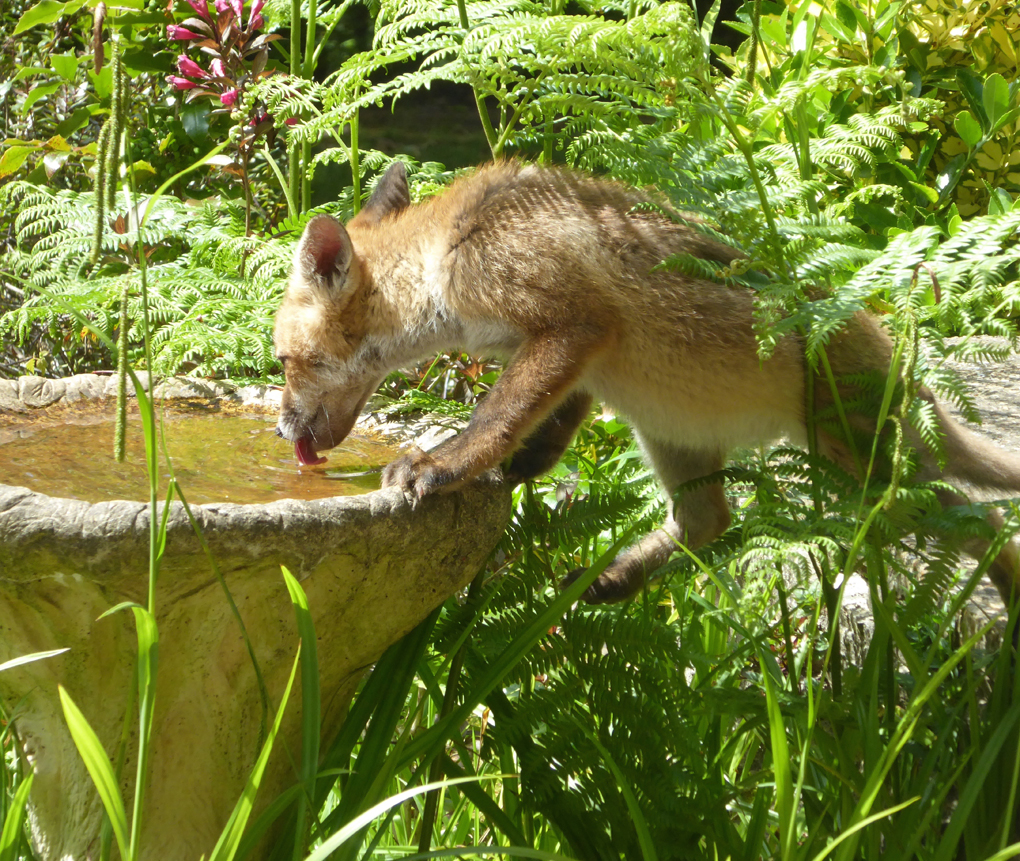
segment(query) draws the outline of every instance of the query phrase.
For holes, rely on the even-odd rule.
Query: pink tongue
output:
[[[318,457],[310,437],[306,437],[299,440],[295,443],[295,451],[299,464],[303,466],[308,466],[321,464],[326,462],[326,457]]]

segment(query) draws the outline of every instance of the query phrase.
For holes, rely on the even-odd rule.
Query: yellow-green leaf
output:
[[[30,772],[20,785],[9,805],[0,835],[0,861],[15,861],[19,858],[18,851],[28,796],[35,776]]]
[[[910,182],[909,185],[922,195],[932,203],[936,203],[938,199],[938,193],[933,189],[919,183]]]
[[[143,160],[139,160],[132,163],[131,170],[136,178],[143,178],[149,176],[154,176],[156,173],[156,169],[148,162]]]
[[[994,129],[999,118],[1008,111],[1009,101],[1009,88],[1002,76],[997,73],[994,73],[988,77],[984,83],[982,94],[982,102],[990,123]]]
[[[28,157],[37,148],[29,146],[12,146],[6,150],[0,158],[0,177],[8,175],[18,170],[24,163]]]
[[[982,134],[980,125],[968,110],[963,110],[957,114],[954,123],[954,127],[957,133],[960,137],[968,146],[972,148],[980,141]]]
[[[37,25],[51,23],[63,16],[78,11],[84,4],[86,0],[66,0],[62,3],[57,0],[41,0],[36,5],[25,11],[14,28],[12,35],[17,35]]]
[[[73,82],[76,76],[78,61],[73,51],[62,54],[51,55],[50,60],[53,69],[65,80],[69,82]]]
[[[46,141],[46,148],[52,151],[67,152],[71,152],[73,148],[62,135],[56,134]]]

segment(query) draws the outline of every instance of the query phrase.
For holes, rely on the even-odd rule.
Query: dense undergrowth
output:
[[[350,51],[333,72],[313,74],[351,4],[254,4],[240,14],[247,41],[214,70],[186,37],[168,86],[141,61],[159,64],[166,16],[151,7],[109,15],[106,50],[123,79],[84,70],[83,20],[56,24],[79,38],[78,51],[55,51],[40,34],[56,17],[21,30],[35,72],[5,81],[9,139],[0,158],[0,223],[8,233],[3,257],[5,372],[84,369],[122,352],[133,370],[275,380],[270,325],[292,243],[312,210],[348,217],[392,157],[407,162],[415,198],[438,192],[454,171],[359,146],[359,111],[382,102],[395,108],[443,81],[467,88],[492,154],[561,162],[660,190],[669,202],[748,254],[747,263],[725,269],[688,257],[662,265],[756,291],[763,356],[786,334],[801,333],[813,373],[826,374],[825,343],[859,309],[879,313],[899,345],[891,379],[875,383],[889,439],[907,422],[936,453],[941,437],[929,405],[912,396],[922,384],[973,416],[973,403],[947,360],[1001,358],[1016,340],[1020,214],[1015,140],[1020,124],[1016,45],[1020,24],[1008,4],[937,2],[747,3],[739,25],[749,36],[735,56],[706,44],[711,27],[682,2],[539,4],[529,0],[380,2],[371,47]],[[303,801],[280,815],[292,832],[279,841],[277,857],[398,857],[431,850],[592,859],[997,859],[1017,856],[1020,687],[1011,649],[983,651],[954,622],[998,543],[972,574],[961,573],[959,544],[991,529],[977,511],[940,509],[932,486],[913,482],[909,453],[892,444],[892,479],[860,486],[817,455],[793,450],[744,452],[726,476],[737,516],[730,531],[698,555],[682,551],[640,600],[610,609],[581,606],[554,586],[570,570],[603,562],[614,547],[661,519],[661,503],[620,418],[594,414],[554,473],[515,491],[515,517],[496,555],[466,595],[454,597],[382,658],[320,762],[326,776],[304,775]],[[468,356],[450,356],[391,377],[384,391],[422,408],[441,395],[470,406],[497,372]],[[851,572],[868,577],[876,630],[859,665],[845,661],[835,620]],[[427,780],[474,778],[405,800],[364,827],[357,815]],[[313,210],[316,177],[347,169],[352,183]],[[100,122],[130,131],[121,150],[99,152]],[[159,619],[155,604],[137,609],[141,655]],[[190,0],[173,8],[177,28],[198,9]],[[1009,501],[1003,542],[1020,524]],[[241,855],[268,821],[261,819],[237,848]],[[176,89],[188,102],[143,100]],[[290,40],[258,43],[260,33],[286,33]],[[138,852],[125,832],[121,855]]]

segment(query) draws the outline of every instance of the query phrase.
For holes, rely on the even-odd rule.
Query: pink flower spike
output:
[[[253,0],[250,10],[250,15],[248,25],[248,30],[256,30],[261,28],[264,24],[264,20],[260,13],[265,4],[265,0]]]
[[[226,72],[222,60],[217,57],[210,62],[210,74],[214,77],[226,77]]]
[[[188,79],[175,76],[167,76],[166,80],[173,85],[174,88],[181,91],[191,89],[197,87],[197,83]]]
[[[214,5],[217,13],[222,13],[230,8],[230,0],[214,0]]]
[[[193,8],[198,15],[206,20],[210,20],[208,8],[207,0],[187,0],[188,4]]]
[[[195,77],[204,78],[209,75],[195,62],[183,54],[178,57],[177,66],[181,74],[191,77]]]
[[[180,25],[167,25],[167,37],[172,40],[181,41],[205,38],[200,34],[192,31]]]
[[[243,0],[229,0],[229,5],[238,21],[241,21],[243,17]]]
[[[235,88],[225,92],[220,96],[220,100],[223,105],[229,107],[234,105],[238,98],[240,92]]]

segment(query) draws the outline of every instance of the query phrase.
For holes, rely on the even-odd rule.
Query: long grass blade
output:
[[[0,672],[11,669],[37,661],[56,656],[64,653],[70,651],[69,647],[52,650],[32,653],[15,658],[0,664]]]
[[[960,796],[956,808],[940,842],[939,848],[932,861],[948,861],[956,856],[956,850],[972,809],[977,802],[982,792],[986,790],[986,779],[991,769],[999,760],[1001,749],[1013,736],[1020,714],[1020,703],[1016,703],[1005,715],[985,745],[981,755],[974,767]]]
[[[0,836],[0,861],[18,861],[18,851],[20,844],[28,797],[35,775],[30,773],[19,786],[7,810]]]
[[[314,800],[318,764],[321,728],[321,695],[315,630],[306,595],[298,582],[286,567],[282,567],[282,573],[295,611],[298,630],[301,640],[302,728],[302,749],[300,777],[305,793],[298,799],[297,827],[295,831],[294,858],[299,857],[305,841],[308,806]]]
[[[82,713],[62,685],[58,685],[58,692],[66,722],[73,740],[97,789],[101,801],[107,814],[121,854],[121,858],[130,861],[126,813],[111,763],[100,741]]]
[[[647,821],[631,785],[610,752],[599,740],[597,736],[571,714],[574,722],[599,752],[602,758],[612,773],[619,789],[624,798],[631,821],[635,828],[642,857],[646,861],[657,861],[658,856]]]
[[[785,861],[792,861],[797,844],[796,809],[794,789],[785,724],[779,704],[774,681],[767,667],[767,662],[763,655],[760,655],[769,727],[776,797],[776,806],[779,823],[781,847],[779,857]]]
[[[452,779],[416,786],[396,794],[373,806],[353,819],[327,838],[322,844],[306,857],[304,861],[325,861],[349,839],[390,809],[409,799],[436,789],[465,782],[486,779],[499,779],[505,775],[487,775]]]
[[[210,856],[209,861],[231,861],[235,856],[253,807],[257,793],[285,712],[300,661],[301,650],[299,645],[288,681],[282,696],[273,724],[241,795]]]
[[[622,548],[630,541],[636,525],[626,530],[607,552],[586,572],[554,599],[506,648],[486,669],[473,689],[467,692],[462,704],[409,743],[403,752],[399,765],[403,767],[422,756],[430,760],[442,750],[439,739],[444,739],[468,717],[478,703],[497,686],[511,668],[548,633],[550,627],[558,621],[572,604],[579,600],[584,592]]]
[[[139,843],[141,836],[143,807],[151,739],[151,731],[155,700],[158,659],[158,630],[155,617],[143,607],[133,607],[138,641],[137,669],[138,679],[139,733],[136,782],[132,816],[130,858],[138,857]]]

